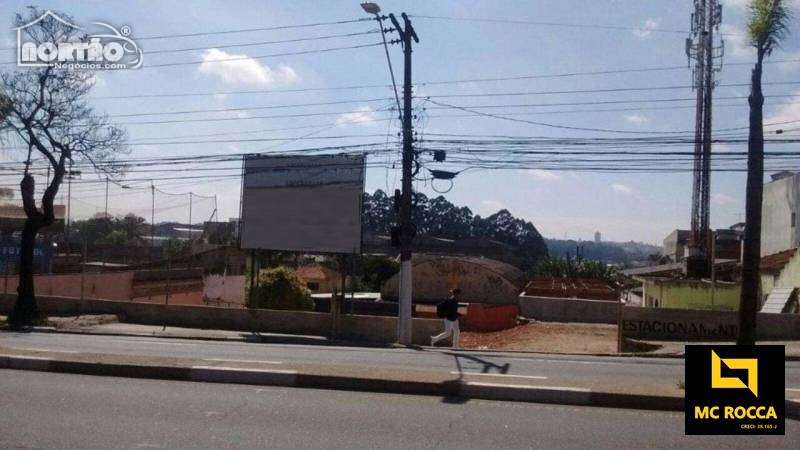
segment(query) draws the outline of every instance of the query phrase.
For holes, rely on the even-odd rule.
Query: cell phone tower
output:
[[[686,277],[697,279],[710,276],[713,262],[711,252],[713,236],[710,227],[710,181],[712,146],[712,93],[716,83],[714,77],[715,73],[721,70],[724,50],[724,40],[715,41],[714,31],[718,32],[722,16],[722,7],[717,0],[694,0],[695,10],[691,17],[691,37],[686,39],[686,52],[692,72],[692,84],[696,94],[696,110],[691,225],[686,262]]]

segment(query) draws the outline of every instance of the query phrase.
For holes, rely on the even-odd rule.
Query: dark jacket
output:
[[[451,321],[455,321],[459,319],[458,306],[458,300],[453,297],[448,298],[450,299],[445,300],[438,305],[437,306],[437,312],[440,311],[443,313],[439,316]]]

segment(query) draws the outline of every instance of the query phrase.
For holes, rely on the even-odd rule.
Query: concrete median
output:
[[[88,375],[185,381],[326,389],[404,394],[522,402],[548,403],[652,410],[683,411],[683,398],[681,394],[665,390],[657,394],[645,392],[650,388],[644,387],[638,390],[622,389],[618,386],[576,386],[554,380],[536,380],[535,384],[501,375],[482,374],[479,378],[467,372],[458,374],[435,370],[420,370],[323,364],[301,364],[269,365],[244,362],[240,364],[211,360],[80,353],[56,354],[49,352],[22,352],[17,349],[0,349],[0,369],[12,369]]]

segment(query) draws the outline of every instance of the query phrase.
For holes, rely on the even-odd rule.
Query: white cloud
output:
[[[792,62],[777,64],[780,71],[786,73],[790,73],[800,71],[800,51],[792,52],[785,52],[781,51],[779,58],[786,60],[791,60]]]
[[[244,54],[233,54],[214,48],[204,50],[202,57],[203,61],[198,68],[199,72],[220,78],[223,82],[231,84],[242,84],[262,86],[266,87],[278,84],[291,84],[299,81],[299,77],[291,67],[285,65],[281,65],[274,69],[260,63]]]
[[[624,116],[627,121],[638,125],[643,124],[649,122],[649,119],[645,116],[638,114],[630,114]]]
[[[736,9],[745,10],[748,6],[752,0],[721,0],[721,3],[725,6],[730,7]]]
[[[505,208],[505,206],[502,202],[495,200],[482,200],[480,203],[480,208],[482,212],[488,214],[492,214],[496,212]]]
[[[645,21],[642,26],[632,31],[636,37],[643,39],[647,39],[651,37],[653,31],[657,29],[659,25],[659,21],[651,18]]]
[[[634,192],[632,188],[626,185],[619,183],[613,183],[611,186],[612,190],[617,193],[621,194],[628,195],[632,194]]]
[[[541,181],[550,182],[559,181],[562,177],[558,174],[551,171],[539,169],[533,169],[526,171],[529,175],[537,180]]]
[[[368,126],[373,124],[378,118],[377,114],[368,106],[362,106],[352,112],[340,114],[337,118],[336,123],[338,125],[350,124]]]
[[[755,55],[755,50],[750,44],[750,43],[746,30],[737,26],[723,23],[720,27],[720,31],[725,41],[725,49],[726,55],[730,54],[735,57],[741,59],[748,58],[752,59]]]
[[[713,193],[715,194],[711,194],[711,202],[716,205],[726,205],[731,204],[737,202],[734,198],[729,196],[725,194],[717,193]]]

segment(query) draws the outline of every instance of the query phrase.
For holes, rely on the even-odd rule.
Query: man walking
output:
[[[458,298],[461,289],[455,288],[450,291],[451,296],[447,299],[437,305],[437,316],[443,319],[445,327],[445,331],[431,338],[431,346],[433,346],[439,341],[447,338],[452,335],[452,347],[457,349],[460,334],[458,318],[459,318],[458,307]]]

